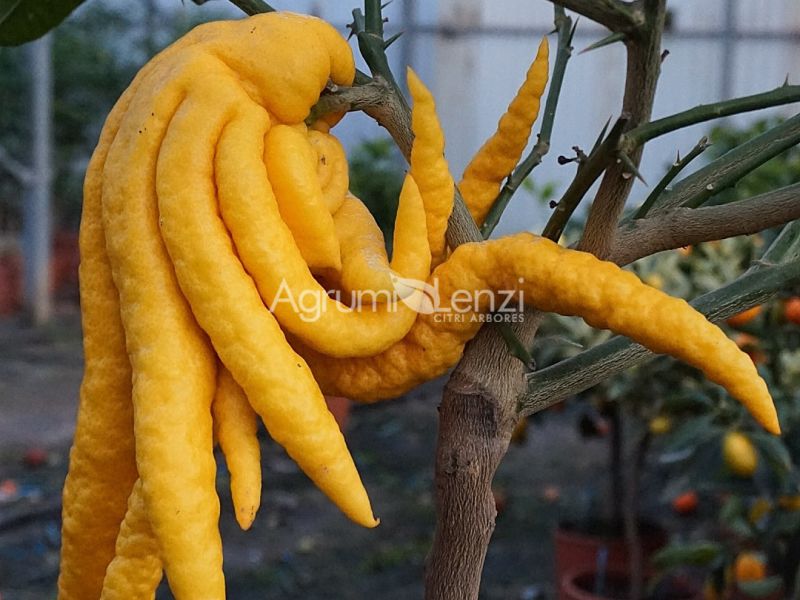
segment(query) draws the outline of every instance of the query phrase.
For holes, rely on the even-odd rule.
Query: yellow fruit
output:
[[[756,524],[762,520],[762,518],[770,512],[772,508],[772,503],[766,498],[758,498],[753,503],[748,513],[748,518],[751,523]]]
[[[263,109],[244,101],[238,108],[236,116],[225,127],[219,140],[214,161],[219,210],[238,254],[237,270],[243,266],[256,285],[262,300],[272,311],[282,328],[318,351],[335,356],[363,356],[380,352],[403,337],[411,327],[416,316],[412,309],[404,305],[393,307],[380,306],[373,310],[350,311],[348,304],[329,297],[326,288],[318,283],[301,255],[287,226],[282,220],[262,161],[263,137],[269,126],[269,120]],[[411,180],[401,194],[396,222],[395,249],[392,265],[403,277],[426,279],[430,269],[430,257],[425,228],[425,216],[421,199]],[[375,284],[374,280],[368,280],[350,253],[356,243],[348,233],[339,243],[345,245],[343,257],[347,262],[348,285]]]
[[[335,233],[333,218],[326,203],[322,188],[316,175],[318,159],[307,134],[287,125],[276,124],[269,131],[266,138],[264,156],[268,174],[280,212],[281,217],[290,230],[304,260],[313,272],[322,272],[326,269],[341,270],[341,260],[339,243]]]
[[[758,464],[758,456],[755,448],[751,441],[743,432],[733,431],[726,434],[723,441],[723,455],[724,461],[728,469],[737,476],[744,477],[751,477],[756,471]]]
[[[609,329],[627,336],[655,352],[669,354],[701,369],[709,379],[723,386],[746,406],[765,428],[775,434],[780,430],[775,409],[768,388],[750,359],[723,332],[685,302],[643,284],[635,275],[587,253],[566,249],[547,239],[523,233],[496,240],[461,245],[434,272],[429,282],[438,286],[439,310],[419,316],[405,339],[381,354],[367,358],[337,359],[314,352],[300,344],[295,345],[308,361],[325,393],[365,401],[397,396],[420,383],[443,373],[459,359],[465,343],[476,334],[481,325],[480,315],[488,311],[491,296],[485,290],[509,290],[522,297],[526,306],[560,314],[581,316],[590,326]],[[465,293],[476,301],[454,317],[453,298]],[[580,285],[591,280],[592,286]]]
[[[348,162],[344,149],[339,141],[333,136],[313,129],[308,129],[308,139],[317,154],[317,177],[322,190],[324,200],[328,210],[332,214],[336,213],[348,192],[349,182]]]
[[[120,317],[119,301],[106,254],[101,214],[102,173],[109,147],[116,136],[120,121],[143,75],[139,75],[109,116],[87,170],[84,188],[84,200],[80,236],[80,281],[85,370],[81,390],[77,424],[63,496],[61,563],[58,585],[58,597],[62,600],[99,597],[106,568],[113,557],[117,531],[127,508],[127,498],[137,477],[134,454],[133,417],[131,402],[131,367],[126,353],[124,332]]]
[[[220,367],[218,371],[217,388],[212,407],[215,434],[224,455],[230,475],[230,485],[235,515],[238,523],[243,530],[247,530],[252,524],[260,505],[261,489],[261,474],[260,447],[257,436],[257,416],[248,402],[246,395],[227,369]]]
[[[162,577],[162,568],[157,541],[150,525],[142,491],[141,479],[136,481],[129,500],[128,509],[116,540],[116,553],[106,572],[102,589],[101,600],[151,600]]]
[[[532,127],[538,115],[541,97],[547,84],[549,63],[549,48],[547,38],[543,38],[539,46],[536,58],[528,70],[525,80],[500,120],[496,131],[477,152],[465,169],[458,187],[473,218],[479,226],[483,223],[499,192],[503,181],[512,171],[517,164],[528,142]]]
[[[409,90],[413,100],[412,121],[412,130],[415,136],[410,158],[410,172],[418,186],[424,204],[427,221],[428,239],[432,256],[432,264],[436,266],[443,261],[446,255],[446,244],[445,235],[454,199],[454,183],[444,156],[444,135],[435,110],[435,103],[432,95],[415,73],[409,68],[407,77]]]
[[[670,431],[672,427],[672,421],[670,417],[663,415],[659,415],[652,419],[649,424],[649,430],[654,435],[662,435]]]
[[[157,186],[162,235],[175,267],[175,275],[198,323],[209,337],[221,361],[243,388],[252,406],[261,417],[269,433],[347,516],[366,527],[376,525],[367,496],[338,426],[328,411],[321,393],[304,361],[291,351],[275,318],[264,306],[253,281],[243,268],[234,250],[227,230],[219,215],[214,178],[215,148],[225,122],[226,113],[213,110],[229,102],[232,109],[240,101],[219,78],[210,83],[206,94],[193,95],[191,104],[173,119],[159,155]]]

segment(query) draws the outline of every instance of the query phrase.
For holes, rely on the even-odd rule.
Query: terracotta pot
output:
[[[754,596],[746,594],[737,588],[735,588],[728,597],[728,600],[756,600]],[[783,589],[779,589],[771,594],[759,597],[758,600],[782,600],[785,596]]]
[[[54,294],[62,296],[77,296],[78,288],[78,268],[80,260],[77,232],[65,230],[58,230],[54,236],[50,273],[51,290]]]
[[[329,410],[333,415],[337,423],[342,431],[344,432],[348,423],[352,404],[348,398],[335,396],[324,396]]]
[[[7,315],[12,314],[20,309],[22,301],[22,285],[21,260],[19,256],[15,254],[7,254],[5,255],[0,255],[0,315]]]
[[[622,572],[610,571],[605,575],[605,590],[604,595],[598,595],[594,593],[597,575],[593,570],[575,569],[566,573],[560,581],[559,599],[564,600],[628,600],[628,576]]]
[[[605,576],[603,596],[595,593],[597,575],[594,569],[575,569],[567,572],[559,582],[559,599],[564,600],[628,600],[629,579],[625,571],[610,570]],[[673,600],[703,600],[703,593],[693,585],[687,585],[687,581],[670,582],[668,590],[662,590],[658,598]]]
[[[608,552],[606,562],[607,568],[610,572],[627,573],[629,558],[624,536],[616,535],[597,535],[562,526],[556,530],[554,538],[555,546],[556,581],[562,581],[565,575],[573,574],[577,571],[592,572],[597,568],[599,554],[604,550]],[[653,572],[649,567],[650,558],[668,542],[668,536],[663,529],[651,524],[641,524],[640,537],[642,548],[642,556],[645,567],[645,575]],[[570,596],[559,596],[563,599]]]

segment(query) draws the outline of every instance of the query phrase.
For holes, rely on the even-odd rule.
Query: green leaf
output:
[[[738,496],[732,495],[722,506],[719,513],[719,518],[722,523],[729,525],[742,517],[744,513],[744,506],[742,501]]]
[[[705,415],[701,417],[691,419],[683,423],[670,434],[663,448],[660,463],[667,464],[684,460],[692,455],[698,446],[713,437],[720,435],[719,428],[713,424],[714,415]]]
[[[666,569],[682,566],[706,566],[716,559],[723,551],[723,547],[719,544],[712,542],[695,542],[684,544],[675,544],[668,546],[657,553],[653,558],[653,563],[657,568]]]
[[[77,7],[86,0],[0,0],[0,46],[15,46],[39,38],[58,25]]]
[[[771,528],[776,535],[795,535],[800,528],[800,511],[791,511],[793,512],[779,511],[775,516]]]
[[[696,409],[709,410],[714,409],[714,402],[709,398],[707,394],[701,391],[692,391],[669,396],[664,399],[663,408],[664,412],[670,413]]]
[[[769,596],[779,590],[782,584],[780,576],[772,576],[761,580],[753,581],[745,581],[737,583],[739,590],[744,593],[746,597],[755,599]]]
[[[792,460],[789,451],[780,437],[775,436],[762,432],[753,432],[751,437],[760,452],[766,459],[772,468],[780,474],[788,473],[792,468]]]

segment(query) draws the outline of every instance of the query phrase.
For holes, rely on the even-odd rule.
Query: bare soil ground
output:
[[[442,383],[437,381],[398,401],[355,408],[345,434],[382,523],[376,530],[364,530],[350,523],[319,493],[281,449],[263,435],[264,490],[261,510],[251,531],[241,533],[233,518],[224,463],[220,462],[218,484],[223,510],[220,524],[225,546],[225,566],[230,598],[343,599],[402,600],[421,597],[424,559],[430,544],[434,521],[432,469],[436,432],[437,406]],[[58,565],[60,490],[66,470],[82,366],[79,317],[73,309],[59,316],[54,324],[36,332],[15,319],[0,320],[0,600],[54,599]],[[603,440],[581,440],[575,431],[575,417],[568,411],[533,426],[524,445],[512,447],[496,478],[497,495],[505,500],[486,561],[481,597],[488,599],[534,599],[540,591],[552,597],[552,531],[558,518],[581,501],[588,481],[602,481],[606,454]],[[44,448],[48,460],[39,467],[30,467],[30,449]],[[163,584],[157,598],[171,598]]]

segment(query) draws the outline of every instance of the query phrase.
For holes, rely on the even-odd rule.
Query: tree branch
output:
[[[697,207],[719,192],[735,184],[738,180],[769,160],[800,142],[800,113],[758,136],[733,149],[679,182],[670,190],[664,193],[655,203],[649,213],[656,214],[680,206]]]
[[[784,85],[771,91],[709,104],[701,105],[685,111],[640,125],[626,134],[626,138],[633,144],[640,145],[659,136],[699,123],[719,118],[791,103],[800,102],[800,85]]]
[[[615,159],[615,152],[628,121],[627,116],[622,116],[617,121],[604,141],[596,147],[579,167],[575,177],[566,190],[557,204],[542,233],[544,237],[557,241],[570,218],[579,204],[591,187]]]
[[[675,161],[667,172],[662,178],[654,187],[644,202],[635,213],[633,219],[640,219],[646,216],[649,211],[658,200],[667,187],[694,159],[705,151],[710,146],[707,137],[703,136],[699,141],[686,156],[682,158],[678,155]]]
[[[262,0],[228,0],[233,4],[239,8],[249,16],[264,13],[276,11],[272,6]],[[203,4],[208,0],[192,0],[197,4]]]
[[[623,109],[630,117],[630,125],[634,127],[649,120],[651,112],[661,65],[661,37],[665,15],[665,0],[643,0],[645,23],[637,36],[626,38],[627,54],[627,67]],[[586,225],[578,249],[591,252],[602,258],[608,256],[614,244],[614,237],[619,219],[632,187],[632,174],[625,164],[618,162],[607,169],[588,216]],[[628,156],[634,167],[638,168],[642,152],[642,147],[623,143],[618,150]]]
[[[636,9],[632,3],[619,0],[548,0],[602,25],[613,31],[630,31],[642,26],[644,22],[643,15]]]
[[[755,233],[800,218],[800,184],[795,184],[747,199],[721,205],[694,209],[686,208],[676,208],[653,217],[634,220],[620,227],[610,259],[619,264],[626,264],[655,253],[708,241]]]
[[[382,75],[378,74],[368,82],[350,87],[331,85],[326,89],[312,109],[306,122],[311,123],[326,113],[361,110],[371,117],[389,133],[405,158],[408,160],[414,135],[411,130],[410,113],[403,97]]]

